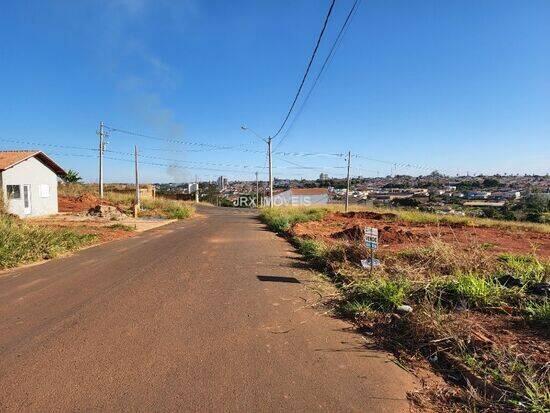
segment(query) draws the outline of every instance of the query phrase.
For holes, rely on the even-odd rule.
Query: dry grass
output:
[[[167,199],[160,197],[154,199],[146,198],[141,200],[141,210],[139,215],[142,217],[158,217],[172,219],[185,219],[191,217],[195,212],[195,208],[194,203]],[[105,195],[106,200],[130,214],[133,214],[133,207],[135,200],[135,195],[130,193],[108,192]]]
[[[395,220],[399,220],[405,222],[423,224],[456,224],[473,227],[481,227],[498,228],[508,230],[524,230],[545,233],[550,233],[550,224],[500,220],[452,215],[444,215],[419,211],[414,209],[392,208],[370,207],[358,205],[351,205],[349,211],[365,211],[374,212],[382,214],[395,214]],[[344,206],[340,205],[330,204],[322,207],[307,207],[287,206],[272,208],[262,208],[262,215],[267,215],[266,220],[270,217],[285,216],[290,222],[294,216],[300,216],[309,214],[313,211],[325,211],[318,219],[322,219],[327,213],[334,212],[344,212]]]
[[[75,250],[94,241],[96,237],[94,235],[77,233],[68,229],[52,228],[30,225],[20,219],[10,216],[0,214],[0,269],[12,268],[18,265],[28,263],[42,259],[50,259],[66,252]]]
[[[373,274],[357,265],[357,257],[366,253],[360,244],[330,245],[316,240],[293,237],[292,241],[307,260],[318,268],[326,270],[340,289],[341,299],[338,305],[339,313],[354,320],[361,327],[370,326],[380,344],[402,356],[432,360],[433,367],[445,376],[449,374],[461,378],[464,387],[453,392],[438,392],[437,399],[439,405],[452,410],[494,412],[522,411],[539,412],[550,411],[550,359],[542,362],[533,358],[528,353],[513,351],[495,341],[480,340],[475,322],[469,325],[463,322],[464,315],[471,313],[474,320],[476,313],[488,318],[504,314],[512,314],[527,329],[532,325],[542,329],[547,328],[550,309],[548,298],[530,295],[530,286],[550,281],[550,263],[531,255],[518,256],[509,254],[497,257],[487,251],[485,246],[472,244],[466,251],[434,238],[425,246],[382,257],[382,264]],[[548,225],[518,223],[459,217],[442,216],[411,211],[359,208],[381,213],[393,212],[402,221],[424,223],[444,222],[475,226],[494,226],[510,230],[518,229],[548,232]],[[271,229],[289,236],[294,223],[322,219],[328,212],[341,210],[340,207],[316,208],[287,208],[262,211],[261,216]],[[395,316],[396,308],[403,304],[411,305],[414,312]],[[510,285],[505,283],[511,280],[515,282]]]

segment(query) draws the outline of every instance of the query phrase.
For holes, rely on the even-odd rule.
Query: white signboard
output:
[[[367,248],[372,249],[377,249],[378,247],[378,230],[377,228],[369,227],[365,227],[365,231],[364,240]]]

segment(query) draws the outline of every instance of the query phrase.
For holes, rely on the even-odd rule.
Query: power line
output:
[[[189,167],[181,165],[174,164],[160,163],[154,162],[140,161],[140,164],[152,165],[153,166],[172,167],[184,169],[215,171],[220,172],[242,173],[249,174],[250,171],[235,170],[225,169],[221,169],[198,167]],[[70,157],[77,157],[96,158],[95,155],[82,154],[64,153],[56,152],[52,152],[51,155]],[[134,160],[108,156],[104,156],[104,159],[126,162],[134,163]]]
[[[91,151],[98,152],[98,148],[46,143],[44,142],[30,141],[23,139],[13,139],[0,137],[0,141],[20,144],[32,146],[44,146],[56,148]],[[353,154],[352,157],[390,165],[403,168],[410,168],[429,171],[440,169],[411,163],[391,161],[387,160],[378,159],[359,154]],[[219,166],[240,167],[266,169],[265,164],[264,167],[247,165],[226,164],[197,161],[178,160],[174,159],[145,155],[141,154],[140,157],[146,157],[152,159],[180,162]],[[337,157],[343,157],[345,154],[333,153],[322,153],[312,152],[308,153],[296,152],[274,152],[274,155],[301,157],[316,157],[320,156]],[[134,155],[128,152],[109,150],[105,150],[105,152],[114,153],[125,155]],[[155,148],[142,149],[145,150],[164,150]],[[306,169],[315,169],[315,166],[310,167],[302,166]],[[279,157],[278,158],[288,163],[292,163]],[[89,157],[97,157],[97,155],[89,155]],[[301,165],[294,163],[297,167]],[[319,170],[324,167],[318,167]]]
[[[302,103],[296,115],[293,119],[291,124],[284,135],[275,148],[275,150],[279,147],[288,136],[298,118],[299,118],[305,107],[311,95],[324,71],[328,66],[344,34],[347,29],[348,25],[352,20],[361,0],[355,0],[344,22],[339,31],[337,36],[332,45],[323,63],[321,68],[316,77],[308,93]]]
[[[243,148],[241,147],[245,145],[229,146],[224,146],[212,144],[201,142],[196,142],[153,135],[140,133],[128,130],[106,126],[106,129],[110,130],[110,131],[154,140],[162,141],[184,145],[204,147],[204,148],[208,148],[211,150],[226,150],[230,149],[243,151],[244,152],[263,153],[263,151],[258,150],[254,150]]]
[[[292,103],[288,112],[283,122],[278,130],[272,137],[273,138],[277,137],[278,135],[284,127],[295,105],[303,87],[308,74],[316,54],[324,33],[333,9],[336,0],[332,0],[331,4],[328,11],[323,24],[322,29],[318,37],[315,47],[311,56],[297,92]]]

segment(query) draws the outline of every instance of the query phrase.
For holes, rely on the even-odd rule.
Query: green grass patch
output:
[[[471,308],[481,308],[501,305],[509,294],[508,290],[495,280],[475,273],[470,273],[466,274],[460,274],[455,277],[450,277],[433,282],[431,287],[435,289],[435,296],[442,297],[453,303],[466,305]]]
[[[378,311],[392,311],[397,307],[403,304],[407,298],[410,290],[410,284],[406,279],[394,280],[390,280],[383,278],[375,278],[359,282],[350,286],[345,293],[346,299],[349,303],[353,303],[351,308],[366,308]]]
[[[550,262],[540,260],[534,255],[525,255],[503,254],[498,258],[501,265],[500,271],[505,274],[509,274],[521,280],[524,284],[535,283],[539,283],[548,280],[550,277]]]
[[[533,324],[541,327],[550,328],[550,300],[546,298],[541,302],[531,302],[526,305],[525,310],[525,314],[527,321]]]
[[[262,208],[260,215],[261,220],[268,225],[269,229],[278,233],[284,233],[290,230],[294,224],[302,222],[317,221],[323,219],[330,210],[329,208],[309,207],[279,207],[275,208]]]
[[[67,229],[49,228],[30,225],[19,219],[4,215],[0,215],[0,269],[12,268],[18,265],[32,262],[44,259],[51,259],[63,253],[74,250],[91,243],[96,239],[96,235],[86,234],[81,234]]]

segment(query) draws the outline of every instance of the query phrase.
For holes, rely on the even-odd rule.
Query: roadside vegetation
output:
[[[171,219],[185,219],[190,217],[195,213],[195,208],[192,202],[188,202],[173,200],[158,197],[154,199],[145,198],[141,200],[141,209],[139,215],[141,217],[155,217]],[[106,192],[105,199],[110,203],[129,215],[133,215],[133,207],[135,200],[134,194],[128,193]]]
[[[373,336],[379,345],[393,352],[412,369],[428,367],[441,374],[449,384],[447,388],[429,387],[412,398],[420,408],[448,409],[454,411],[512,412],[517,411],[550,412],[550,261],[533,254],[492,253],[487,245],[472,243],[464,248],[434,237],[420,245],[395,252],[378,253],[382,265],[371,271],[360,266],[360,259],[368,257],[368,252],[359,241],[335,242],[298,236],[292,227],[301,221],[321,221],[333,208],[278,208],[261,210],[261,219],[271,229],[287,237],[311,265],[329,275],[340,291],[340,298],[333,303],[335,312],[354,321],[359,330]],[[521,229],[545,234],[549,231],[546,225],[522,224],[471,218],[439,216],[434,214],[391,210],[394,215],[383,215],[389,211],[379,209],[381,229],[385,220],[399,220],[420,224],[435,223],[442,225],[493,226],[510,231]]]
[[[95,241],[95,235],[89,234],[83,234],[66,229],[53,228],[49,228],[27,224],[21,219],[6,214],[0,213],[0,269],[5,269],[15,267],[15,266],[40,260],[53,258],[67,252],[75,250],[83,246],[88,245]]]
[[[141,201],[141,210],[139,214],[140,217],[154,217],[172,219],[185,219],[190,217],[195,213],[195,208],[192,202],[173,200],[158,197],[154,199],[150,198],[143,198]],[[82,201],[84,210],[88,206],[102,202],[98,196],[96,185],[81,184],[76,182],[62,185],[59,186],[59,195],[77,203]],[[133,208],[135,201],[135,197],[134,193],[128,192],[123,192],[105,191],[105,203],[116,207],[121,211],[130,216],[133,216]]]

